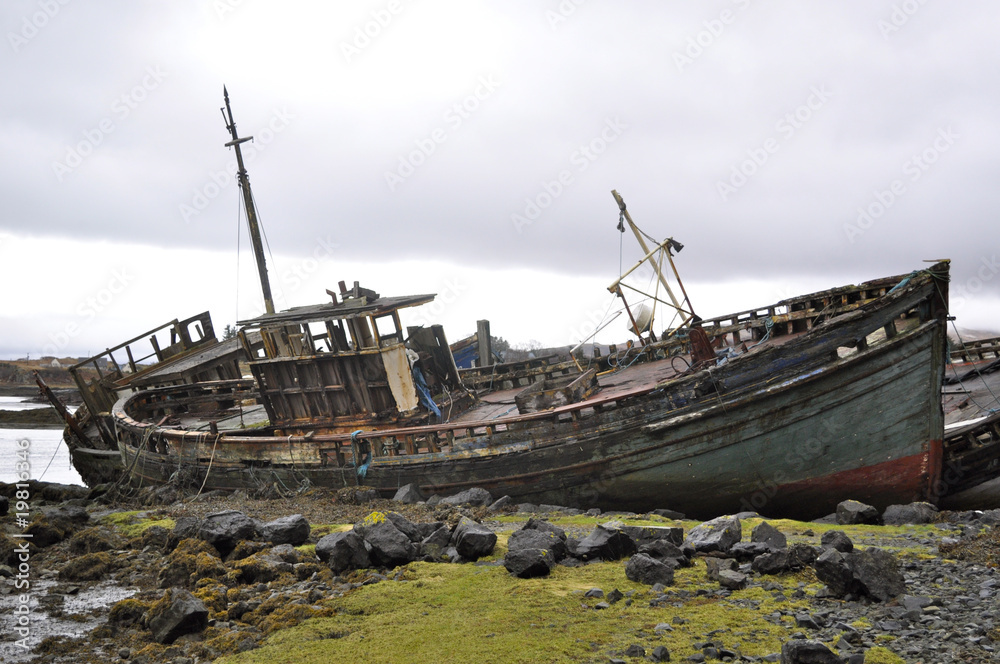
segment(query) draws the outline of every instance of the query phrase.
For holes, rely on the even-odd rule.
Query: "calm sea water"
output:
[[[15,464],[22,461],[17,453],[21,448],[18,441],[28,440],[27,451],[32,479],[67,484],[84,485],[79,473],[71,466],[68,449],[62,439],[63,429],[16,429],[0,428],[0,482],[12,483],[18,481]],[[24,402],[20,397],[0,397],[0,410],[25,410],[48,405]]]

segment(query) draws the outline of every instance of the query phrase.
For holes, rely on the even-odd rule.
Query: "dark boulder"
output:
[[[264,524],[261,530],[264,539],[275,544],[291,544],[295,546],[301,545],[308,540],[310,532],[310,525],[304,516],[299,514],[279,518]]]
[[[530,517],[526,523],[522,526],[522,530],[536,530],[554,533],[561,540],[566,541],[567,537],[565,531],[561,528],[547,521],[533,517]]]
[[[843,664],[843,660],[822,643],[817,641],[802,639],[795,639],[784,644],[781,653],[781,664]]]
[[[872,547],[863,550],[853,552],[847,555],[848,562],[855,578],[867,596],[886,602],[902,594],[905,590],[905,580],[900,571],[898,563],[894,555],[884,550]]]
[[[492,495],[486,490],[478,487],[474,487],[441,499],[440,503],[446,505],[462,505],[467,504],[475,506],[490,506],[494,501]]]
[[[841,552],[832,548],[828,548],[815,561],[814,566],[817,578],[826,584],[832,594],[838,597],[842,597],[856,589],[853,573]]]
[[[735,570],[723,569],[718,572],[718,583],[724,588],[731,590],[738,590],[746,588],[749,583],[749,579],[747,575]]]
[[[740,541],[733,545],[726,553],[727,556],[734,558],[742,562],[750,562],[759,556],[774,550],[771,546],[763,542],[744,542]]]
[[[462,518],[452,534],[452,542],[458,553],[464,558],[473,561],[492,553],[496,544],[497,539],[496,534],[484,526],[466,517]]]
[[[406,504],[415,504],[424,500],[424,497],[421,492],[418,485],[411,483],[399,488],[393,498],[394,501]]]
[[[679,547],[683,543],[684,537],[684,533],[683,528],[679,527],[643,526],[633,526],[623,525],[620,529],[631,537],[639,546],[649,542],[663,540],[671,543]]]
[[[418,554],[421,559],[430,562],[440,562],[448,560],[447,551],[451,545],[451,529],[445,525],[441,524],[438,528],[424,538],[418,546]]]
[[[607,561],[618,560],[627,556],[631,556],[637,552],[637,546],[633,539],[622,530],[614,526],[615,521],[596,526],[590,534],[576,544],[574,556],[584,560],[601,559]]]
[[[513,505],[513,501],[509,495],[504,495],[489,505],[487,509],[490,512],[499,512]]]
[[[674,565],[669,562],[663,562],[643,553],[639,553],[632,556],[625,565],[626,577],[632,581],[652,585],[659,583],[665,585],[672,585],[674,581]]]
[[[433,527],[430,532],[425,533],[419,524],[413,523],[401,514],[394,512],[388,512],[386,515],[387,520],[391,522],[397,529],[408,537],[412,542],[417,543],[433,531]]]
[[[320,560],[328,564],[331,570],[337,573],[353,569],[362,569],[370,567],[371,563],[367,548],[363,539],[355,531],[346,531],[326,535],[317,542],[315,553]]]
[[[740,520],[734,517],[724,516],[707,521],[692,528],[685,539],[684,544],[691,545],[698,553],[719,552],[725,553],[742,538],[742,530]]]
[[[521,578],[531,578],[543,576],[547,576],[555,565],[556,561],[550,549],[532,548],[509,550],[505,556],[503,563],[505,568],[512,574]]]
[[[882,516],[882,520],[885,525],[924,524],[934,523],[939,515],[938,509],[932,504],[925,502],[915,502],[905,505],[891,505],[886,508]]]
[[[849,553],[854,550],[853,543],[847,535],[843,531],[835,530],[831,530],[823,534],[821,538],[821,548],[826,549],[831,548],[843,553]]]
[[[705,558],[706,568],[706,574],[708,579],[714,581],[719,581],[719,573],[724,570],[736,571],[740,567],[735,559],[709,557]]]
[[[753,560],[752,565],[752,569],[759,574],[766,575],[775,575],[784,573],[788,571],[790,567],[789,562],[789,557],[787,549],[779,549],[760,555]]]
[[[762,543],[775,549],[783,549],[787,547],[787,539],[785,535],[765,521],[760,523],[752,530],[751,537],[751,542],[758,543]]]
[[[789,564],[792,569],[800,569],[812,565],[820,554],[820,550],[810,545],[802,543],[795,543],[788,547],[789,559]]]
[[[233,550],[240,541],[254,539],[257,534],[257,528],[255,522],[240,511],[229,510],[208,515],[201,523],[198,529],[198,537],[212,545],[224,556]]]
[[[390,521],[386,520],[364,529],[363,537],[369,548],[369,555],[372,563],[377,566],[391,568],[411,562],[416,558],[417,549],[413,542]]]
[[[208,610],[204,603],[188,591],[179,587],[168,590],[164,598],[151,607],[147,616],[149,628],[155,641],[162,644],[172,643],[179,637],[186,634],[200,632],[206,628],[208,620]]]
[[[525,549],[542,549],[551,551],[556,562],[567,556],[566,542],[551,531],[532,529],[522,529],[511,534],[508,540],[508,550],[513,551]]]
[[[870,525],[880,525],[880,520],[879,513],[875,507],[853,500],[849,500],[841,502],[837,505],[836,512],[837,523],[841,525],[865,524]]]
[[[658,560],[665,562],[669,560],[674,562],[675,566],[688,567],[692,564],[690,558],[680,548],[670,541],[664,540],[656,540],[643,544],[638,547],[638,552],[646,554]]]

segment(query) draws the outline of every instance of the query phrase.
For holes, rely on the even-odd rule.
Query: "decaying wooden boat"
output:
[[[623,223],[628,222],[682,321],[658,339],[649,332],[648,312],[624,306],[639,343],[603,356],[548,358],[459,369],[441,326],[403,329],[399,311],[431,302],[434,296],[385,297],[356,283],[328,292],[331,302],[274,312],[262,252],[256,254],[267,314],[241,323],[236,338],[217,341],[208,315],[168,323],[73,367],[95,433],[79,450],[118,450],[119,471],[135,484],[180,482],[203,490],[367,486],[387,497],[411,482],[431,496],[477,486],[518,501],[640,511],[666,506],[698,517],[745,510],[809,518],[829,513],[839,501],[850,497],[879,506],[942,497],[942,470],[946,465],[942,387],[947,354],[948,261],[912,273],[792,298],[767,307],[703,321],[673,295],[661,270],[664,255],[676,274],[671,252],[682,247],[671,238],[650,249],[615,191]],[[227,117],[252,237],[257,222],[232,112]],[[625,301],[621,278],[609,288]],[[86,379],[81,367],[92,366],[98,378]],[[136,353],[134,346],[149,343],[151,353]],[[486,343],[478,356],[493,359]]]

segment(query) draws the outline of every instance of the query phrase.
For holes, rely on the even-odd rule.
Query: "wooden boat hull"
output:
[[[927,498],[940,470],[942,418],[940,400],[944,345],[943,323],[933,320],[874,347],[809,371],[678,409],[670,394],[655,391],[621,400],[610,410],[560,422],[557,415],[484,434],[451,451],[377,457],[362,480],[351,464],[337,466],[321,461],[324,439],[288,441],[249,437],[218,439],[213,447],[205,434],[176,432],[187,440],[167,439],[174,453],[137,448],[135,441],[149,431],[119,411],[120,446],[126,467],[141,481],[166,482],[179,468],[179,447],[195,450],[186,463],[193,480],[209,489],[231,489],[277,485],[292,489],[303,483],[333,487],[367,485],[390,497],[399,486],[416,482],[428,493],[448,494],[477,485],[498,496],[508,494],[516,501],[640,511],[666,507],[699,517],[749,510],[811,519],[831,512],[840,500],[852,497],[879,506]],[[283,441],[290,451],[285,463],[272,463]]]

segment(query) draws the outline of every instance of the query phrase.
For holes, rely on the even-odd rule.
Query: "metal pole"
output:
[[[252,140],[252,136],[242,138],[238,137],[237,131],[230,106],[228,92],[224,86],[225,109],[221,109],[228,129],[232,137],[232,141],[226,143],[225,147],[234,147],[236,152],[238,167],[238,180],[243,196],[248,222],[252,245],[257,265],[265,305],[266,313],[271,314],[275,312],[258,223],[247,171],[244,166],[240,144],[247,141]]]

